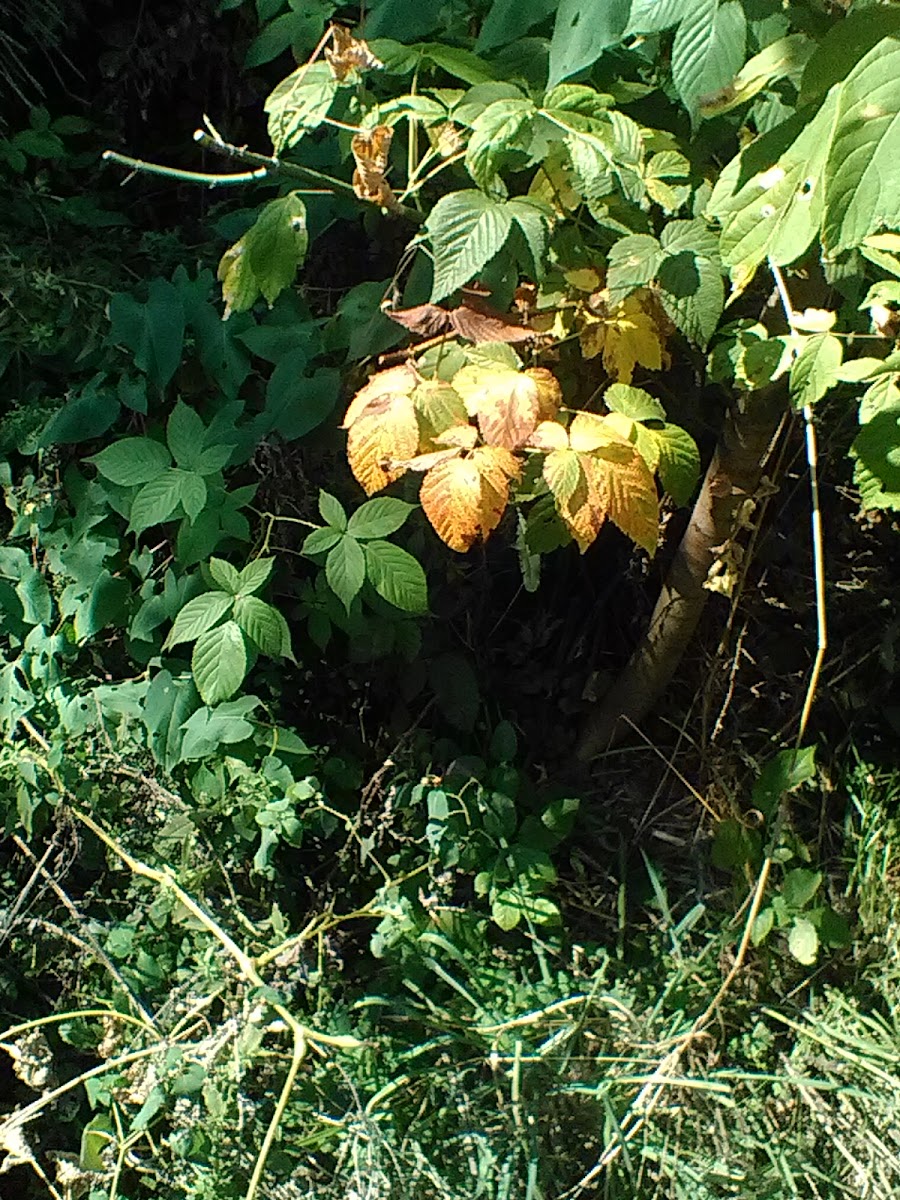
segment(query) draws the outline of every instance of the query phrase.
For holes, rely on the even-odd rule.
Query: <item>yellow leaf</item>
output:
[[[555,418],[562,404],[562,391],[558,381],[551,371],[546,368],[529,368],[523,373],[536,384],[538,392],[538,420],[551,420]]]
[[[541,421],[536,427],[528,441],[528,445],[536,449],[545,451],[564,450],[570,445],[567,431],[562,425],[555,421]]]
[[[610,416],[601,416],[586,412],[577,412],[569,428],[569,442],[573,449],[582,452],[591,452],[606,445],[628,441],[617,428],[615,422],[611,421]]]
[[[421,382],[415,369],[409,362],[374,374],[352,400],[345,415],[342,427],[348,429],[366,412],[371,409],[370,415],[375,412],[383,412],[391,406],[395,399],[409,397]]]
[[[893,232],[885,232],[878,234],[871,234],[863,239],[863,245],[876,249],[889,252],[900,252],[900,234]]]
[[[468,551],[479,537],[486,539],[499,522],[508,500],[509,468],[515,475],[519,467],[514,457],[505,450],[494,448],[479,448],[467,458],[456,457],[438,464],[427,473],[422,483],[420,499],[424,512],[440,538],[452,549],[462,553]]]
[[[601,448],[591,456],[594,466],[594,481],[597,491],[598,501],[604,512],[626,535],[652,555],[657,545],[659,518],[658,498],[652,473],[636,447],[625,442]]]
[[[418,448],[419,432],[414,406],[410,396],[392,395],[387,403],[372,402],[354,419],[348,434],[347,454],[352,473],[369,496],[378,491],[403,474],[405,468],[394,464],[414,457]]]
[[[638,291],[629,296],[613,310],[600,316],[586,315],[580,333],[582,352],[585,358],[593,358],[602,351],[604,367],[612,379],[630,384],[636,365],[652,370],[661,370],[669,361],[664,345],[664,334],[646,305],[649,293]]]
[[[453,387],[462,396],[469,414],[476,417],[482,437],[487,444],[512,450],[524,444],[537,424],[540,410],[539,383],[529,375],[509,368],[484,368],[470,364],[454,376]],[[541,376],[542,386],[547,384]]]
[[[435,442],[440,445],[451,446],[469,450],[475,447],[478,437],[478,431],[471,424],[463,424],[453,426],[434,438]]]
[[[600,287],[601,281],[600,273],[594,267],[584,267],[569,270],[564,272],[564,277],[567,283],[577,290],[589,293],[596,291]]]
[[[594,458],[590,455],[579,453],[577,457],[581,471],[582,481],[576,489],[567,505],[558,508],[559,513],[579,547],[582,554],[596,538],[605,520],[606,514],[598,484],[598,477]]]
[[[396,471],[401,472],[413,471],[420,472],[426,472],[439,463],[454,458],[461,452],[457,449],[450,448],[422,454],[405,460],[397,460],[389,459],[384,462],[384,469],[388,472]]]

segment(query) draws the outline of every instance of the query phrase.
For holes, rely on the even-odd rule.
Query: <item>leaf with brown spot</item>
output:
[[[478,438],[478,431],[469,423],[454,426],[435,436],[434,440],[437,444],[457,447],[462,449],[471,450],[476,446]]]
[[[409,395],[396,397],[382,408],[373,404],[351,424],[348,436],[347,453],[348,461],[353,474],[369,496],[380,490],[405,472],[392,464],[415,457],[419,441],[419,428],[412,400]]]
[[[526,369],[523,373],[536,384],[538,392],[538,420],[554,420],[562,404],[562,392],[559,382],[550,370],[546,368],[539,367]]]
[[[364,40],[353,36],[349,29],[339,24],[333,24],[330,30],[332,45],[325,48],[324,55],[333,76],[339,82],[344,82],[353,71],[360,72],[373,69],[383,68],[384,64],[372,53]]]
[[[362,130],[354,135],[351,141],[351,149],[356,166],[352,180],[354,191],[359,198],[389,209],[396,206],[396,199],[385,177],[393,131],[389,126],[379,125],[370,130]]]
[[[597,491],[603,510],[622,531],[651,555],[655,552],[659,529],[659,508],[656,488],[652,473],[635,446],[625,443],[604,446],[590,456],[595,465]]]
[[[352,400],[347,410],[341,428],[350,428],[368,409],[370,414],[383,411],[399,397],[409,397],[422,381],[412,365],[407,362],[398,366],[392,367],[374,374]]]
[[[539,409],[538,385],[524,373],[508,368],[485,368],[471,364],[454,375],[453,385],[465,402],[469,414],[476,417],[482,437],[487,444],[512,450],[524,444],[537,424]]]

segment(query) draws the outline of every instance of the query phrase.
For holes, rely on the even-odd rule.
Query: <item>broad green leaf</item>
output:
[[[268,115],[268,131],[276,154],[280,155],[297,143],[308,130],[318,127],[328,112],[339,88],[327,62],[317,62],[310,65],[304,64],[279,83],[266,100],[265,110]]]
[[[276,391],[272,382],[282,365],[280,362],[267,385],[266,406],[279,410],[274,429],[285,441],[295,440],[318,428],[334,410],[341,390],[341,376],[337,369],[328,367],[317,370],[310,376],[303,376],[295,379],[291,387],[285,386],[284,391]],[[364,330],[356,330],[362,341]]]
[[[0,668],[0,727],[8,737],[12,735],[20,720],[34,707],[37,702],[30,692],[19,683],[20,665],[16,662],[9,662]]]
[[[532,101],[525,99],[504,99],[489,105],[475,120],[466,152],[465,163],[471,177],[479,187],[489,191],[495,186],[500,169],[504,164],[515,165],[517,156],[519,165],[525,165],[524,153],[530,143],[537,111]]]
[[[837,92],[832,92],[811,122],[799,116],[759,138],[726,165],[715,186],[706,214],[722,222],[720,249],[724,264],[729,267],[733,278],[744,286],[761,262],[769,256],[776,265],[787,265],[805,252],[819,231],[824,205],[822,178],[837,110]]]
[[[227,465],[233,454],[235,449],[234,445],[217,444],[202,450],[195,459],[194,468],[195,472],[203,476],[207,476],[218,472]]]
[[[592,65],[599,58],[603,51],[619,42],[627,25],[630,5],[628,0],[603,0],[602,4],[594,0],[560,0],[550,49],[549,86],[551,87]]]
[[[147,483],[161,475],[170,466],[171,458],[165,445],[146,437],[122,438],[96,454],[84,460],[94,465],[103,477],[120,486],[129,487]]]
[[[513,217],[507,206],[493,200],[478,190],[467,190],[444,195],[430,212],[426,225],[434,255],[434,279],[431,297],[432,302],[440,301],[471,280],[504,245],[512,227]]]
[[[823,879],[823,873],[805,868],[796,868],[786,873],[781,888],[781,894],[785,902],[789,907],[797,909],[805,907],[815,896],[818,891]]]
[[[186,515],[191,522],[195,520],[206,505],[208,491],[205,481],[201,475],[191,471],[180,471],[180,499]]]
[[[892,4],[877,4],[857,7],[831,26],[820,39],[803,72],[797,107],[820,101],[833,85],[844,80],[869,51],[883,39],[889,37],[900,37],[900,8]]]
[[[613,383],[604,391],[603,400],[609,411],[620,413],[636,421],[665,421],[666,413],[661,403],[643,389],[620,383]]]
[[[794,750],[786,750],[778,753],[764,765],[753,787],[752,794],[753,803],[767,818],[771,816],[782,796],[812,778],[815,772],[815,746],[810,746]]]
[[[611,248],[608,259],[607,282],[610,304],[617,305],[635,290],[648,284],[655,278],[662,258],[660,244],[655,237],[643,234],[636,234],[620,238]]]
[[[632,0],[625,37],[630,37],[634,35],[661,32],[676,25],[687,16],[696,4],[696,0]]]
[[[208,566],[210,575],[221,590],[231,596],[236,595],[240,589],[240,575],[237,569],[230,563],[225,560],[213,557],[209,562]]]
[[[270,557],[266,558],[260,557],[253,560],[243,567],[237,580],[237,594],[245,596],[255,593],[268,581],[275,564],[275,559]]]
[[[243,595],[238,597],[235,603],[234,617],[239,626],[262,653],[271,658],[292,658],[290,633],[285,619],[276,608],[253,595]]]
[[[304,0],[302,5],[294,4],[290,11],[277,16],[267,22],[248,47],[244,61],[244,71],[268,63],[293,45],[304,48],[307,52],[316,43],[323,27],[334,9],[329,0]],[[266,18],[260,17],[261,22]]]
[[[244,679],[247,669],[247,652],[243,635],[235,620],[230,620],[201,634],[194,647],[191,663],[192,671],[198,691],[207,705],[213,705],[232,697]]]
[[[797,918],[793,923],[788,936],[788,947],[792,956],[803,965],[810,966],[814,964],[817,957],[819,945],[818,934],[813,924],[807,918]]]
[[[206,433],[206,429],[200,416],[191,408],[179,400],[169,417],[166,429],[168,447],[177,465],[186,470],[195,470],[199,455],[202,450]]]
[[[851,453],[856,460],[855,479],[859,487],[863,508],[867,510],[880,509],[900,510],[900,408],[888,408],[876,413],[862,426],[851,447]]]
[[[248,718],[260,702],[256,697],[242,697],[236,700],[220,704],[214,708],[202,707],[193,712],[183,726],[183,738],[179,754],[180,761],[188,761],[214,754],[220,745],[231,745],[239,743],[250,737],[254,731],[254,725]]]
[[[420,563],[408,552],[386,541],[374,540],[364,545],[367,578],[379,595],[389,603],[406,612],[423,613],[427,611],[428,603],[426,578]]]
[[[175,468],[169,468],[159,476],[145,484],[135,496],[131,506],[129,529],[138,534],[151,527],[171,519],[181,507],[185,473]]]
[[[544,273],[544,261],[547,243],[547,230],[550,213],[539,200],[527,196],[514,198],[508,201],[507,208],[515,223],[514,230],[520,231],[527,247],[529,260],[526,265],[527,272],[537,280],[542,280]]]
[[[838,381],[838,373],[842,362],[843,348],[841,341],[830,333],[812,335],[804,339],[802,349],[792,366],[790,374],[790,391],[792,403],[796,410],[817,403]]]
[[[211,591],[200,595],[187,602],[177,615],[170,632],[164,643],[164,648],[171,648],[185,641],[193,641],[212,628],[230,611],[232,604],[232,596],[225,592]]]
[[[655,440],[659,454],[657,472],[665,490],[677,505],[686,505],[692,496],[700,475],[700,458],[697,446],[692,437],[681,427],[667,423],[662,429],[656,428],[647,429],[647,434]]]
[[[118,293],[109,302],[110,340],[114,345],[123,345],[133,352],[135,364],[160,391],[164,390],[174,374],[181,360],[185,326],[184,307],[178,290],[169,280],[154,278],[148,286],[148,300],[144,305],[128,294]]]
[[[495,80],[495,73],[490,65],[476,54],[463,48],[451,46],[441,42],[428,42],[420,47],[423,56],[436,66],[458,79],[470,85],[477,85]]]
[[[848,76],[840,88],[834,132],[825,168],[825,209],[822,233],[823,244],[832,254],[855,247],[869,234],[884,228],[893,229],[900,225],[900,39],[884,39],[871,49]]]
[[[305,203],[297,193],[292,192],[265,205],[251,229],[221,257],[217,275],[222,284],[223,296],[226,302],[225,316],[249,309],[261,293],[270,307],[281,292],[293,282],[298,267],[304,260],[308,246]]]
[[[725,288],[720,268],[708,258],[698,256],[689,249],[665,256],[659,268],[658,275],[659,297],[668,315],[677,328],[692,342],[705,349],[717,327],[725,304]]]
[[[312,556],[328,551],[340,541],[343,535],[341,530],[329,526],[313,530],[304,540],[302,551],[303,555]]]
[[[180,760],[180,750],[184,735],[183,726],[188,717],[197,707],[199,699],[193,680],[190,676],[173,677],[168,670],[157,672],[150,685],[144,707],[144,719],[153,756],[166,772],[171,772]]]
[[[900,409],[900,388],[898,384],[897,376],[885,374],[879,377],[867,388],[861,399],[858,412],[859,425],[867,424],[875,415],[884,411]]]
[[[706,221],[701,219],[686,220],[678,219],[667,222],[660,236],[660,245],[669,254],[675,254],[687,250],[700,257],[704,257],[714,261],[719,260],[719,238],[717,233],[711,229]]]
[[[558,0],[494,0],[482,24],[475,47],[478,53],[506,45],[519,39],[534,25],[556,11]]]
[[[352,603],[362,587],[366,573],[365,555],[359,543],[353,538],[345,534],[341,539],[330,551],[326,560],[326,578],[329,586],[343,604],[348,613]]]
[[[702,99],[730,85],[744,61],[746,34],[746,18],[739,0],[696,0],[678,26],[672,50],[672,77],[680,98],[693,117],[698,113]]]
[[[344,507],[334,496],[320,489],[318,505],[320,515],[327,525],[342,532],[347,529],[348,521]]]
[[[353,513],[346,530],[357,539],[384,538],[397,531],[404,523],[415,506],[405,501],[391,497],[378,497],[365,503]]]
[[[730,84],[723,87],[720,91],[702,99],[700,105],[700,114],[706,118],[723,114],[747,102],[775,81],[785,77],[795,80],[816,47],[814,41],[804,34],[799,33],[780,38],[766,46],[743,65]]]
[[[94,582],[88,595],[77,607],[74,618],[74,628],[76,639],[80,642],[87,640],[111,623],[119,621],[125,614],[126,605],[131,592],[131,587],[126,579],[114,577],[104,568]]]
[[[758,946],[762,944],[771,932],[774,925],[774,910],[770,907],[765,907],[758,915],[755,920],[751,934],[751,941],[754,946]]]

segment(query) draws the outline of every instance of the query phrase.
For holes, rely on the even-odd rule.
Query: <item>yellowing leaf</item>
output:
[[[554,498],[558,509],[565,520],[571,507],[578,508],[586,497],[587,486],[579,455],[573,450],[567,448],[554,450],[547,455],[543,464],[543,477]],[[586,494],[572,503],[579,491]]]
[[[577,412],[569,428],[569,442],[573,449],[582,452],[591,452],[607,445],[621,442],[625,440],[609,416],[601,416],[586,412]]]
[[[579,547],[582,554],[596,538],[606,518],[595,461],[591,455],[578,453],[577,457],[581,473],[581,480],[568,504],[563,506],[558,506],[559,513]]]
[[[422,482],[420,499],[424,512],[440,538],[452,549],[462,553],[468,551],[479,537],[486,539],[499,522],[508,500],[508,467],[512,466],[514,475],[518,469],[517,461],[506,451],[482,447],[467,458],[456,457],[440,463],[428,472]]]
[[[470,363],[454,376],[453,385],[463,398],[469,414],[476,417],[482,437],[487,444],[512,450],[524,444],[537,424],[539,416],[540,402],[538,383],[527,374],[508,368],[484,368]]]
[[[629,296],[613,310],[602,316],[588,316],[580,331],[582,351],[587,359],[602,353],[604,366],[611,378],[630,384],[636,365],[652,370],[660,370],[669,363],[664,344],[664,336],[654,317],[645,306],[646,292],[638,291]]]
[[[600,287],[601,277],[598,271],[592,267],[585,267],[572,269],[564,272],[564,277],[567,283],[577,290],[589,293],[596,291]]]
[[[540,421],[529,439],[528,445],[539,450],[550,451],[567,449],[569,445],[568,433],[564,427],[555,421]]]
[[[635,446],[625,443],[605,446],[591,456],[595,466],[595,484],[602,509],[621,530],[650,554],[654,553],[657,543],[659,519],[658,501],[653,475]]]
[[[478,432],[474,426],[467,423],[450,427],[434,439],[437,444],[470,450],[474,448],[478,439]]]
[[[558,381],[551,371],[546,368],[529,368],[523,373],[536,384],[538,392],[538,420],[551,420],[555,418],[562,404],[562,391]]]
[[[412,399],[408,396],[393,396],[385,403],[370,404],[353,422],[349,430],[347,449],[348,462],[355,477],[369,496],[380,490],[404,473],[404,469],[393,464],[412,458],[416,453],[419,441],[419,428]]]
[[[413,400],[417,411],[424,420],[433,435],[437,435],[452,427],[464,424],[468,416],[464,402],[458,393],[448,384],[438,380],[424,380],[414,389]]]
[[[412,458],[404,460],[385,460],[384,467],[387,472],[397,471],[401,472],[414,471],[423,473],[440,463],[458,456],[460,450],[449,448],[417,455]]]
[[[421,381],[414,367],[407,363],[375,373],[352,400],[345,415],[342,428],[350,428],[367,410],[371,409],[370,415],[375,412],[382,412],[389,408],[397,398],[408,398],[419,386]]]

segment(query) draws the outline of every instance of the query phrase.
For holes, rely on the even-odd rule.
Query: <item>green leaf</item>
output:
[[[313,530],[304,541],[302,549],[303,554],[311,557],[328,551],[342,539],[342,531],[331,526]]]
[[[610,305],[618,305],[633,291],[650,283],[656,276],[662,257],[660,245],[656,238],[649,235],[636,234],[620,238],[611,248],[608,259],[607,281]]]
[[[507,45],[519,39],[533,26],[556,11],[558,0],[493,0],[493,3],[482,24],[475,47],[477,53]]]
[[[428,606],[427,586],[424,572],[418,561],[406,551],[386,541],[377,541],[366,542],[364,548],[367,577],[378,594],[389,603],[404,611],[412,613],[425,613]]]
[[[197,455],[194,466],[195,473],[204,476],[215,474],[228,464],[234,452],[234,445],[217,444],[206,448]]]
[[[246,596],[255,593],[268,581],[275,564],[275,559],[270,557],[266,558],[260,557],[248,563],[241,571],[237,580],[237,594]]]
[[[156,278],[149,283],[147,303],[142,304],[128,294],[118,293],[111,298],[109,305],[110,339],[113,344],[125,346],[133,352],[135,365],[144,372],[160,391],[164,390],[174,374],[181,360],[185,325],[184,309],[178,289],[168,280]]]
[[[885,38],[870,50],[848,76],[839,90],[835,128],[825,168],[825,209],[822,234],[823,244],[832,254],[858,246],[867,235],[883,228],[894,229],[900,224],[900,39]]]
[[[851,454],[856,460],[855,479],[859,487],[862,504],[865,510],[883,509],[900,510],[900,408],[888,408],[875,413],[861,428],[851,448]]]
[[[803,72],[797,107],[821,100],[834,84],[844,80],[869,51],[885,37],[900,37],[900,9],[893,5],[868,5],[857,7],[840,20],[833,23],[820,39]]]
[[[200,475],[191,471],[180,471],[180,498],[182,506],[188,519],[193,522],[205,507],[208,495],[208,491],[204,478]]]
[[[320,489],[318,505],[320,515],[327,525],[342,532],[348,528],[348,522],[346,512],[342,504],[332,495]]]
[[[193,598],[178,612],[171,630],[164,643],[164,648],[171,648],[185,641],[194,641],[216,625],[231,610],[233,599],[230,594],[220,591],[210,591]]]
[[[438,67],[471,86],[477,85],[494,80],[495,74],[490,65],[476,54],[468,50],[448,45],[442,42],[423,43],[420,48],[424,57]]]
[[[514,166],[516,153],[521,164],[525,163],[522,156],[530,141],[537,111],[533,102],[527,99],[503,99],[487,106],[475,120],[466,152],[465,165],[474,182],[487,191],[494,187],[501,166],[508,163]]]
[[[210,575],[221,590],[231,596],[237,595],[240,590],[240,574],[234,566],[225,560],[213,557],[209,562],[208,566]]]
[[[800,410],[807,405],[812,406],[826,394],[838,381],[843,354],[842,342],[830,333],[806,336],[799,356],[795,359],[790,372],[790,395],[795,410]]]
[[[728,0],[720,5],[719,0],[696,0],[679,24],[672,49],[672,78],[679,96],[692,116],[698,112],[702,98],[731,84],[744,61],[746,37],[746,18],[739,0]]]
[[[292,657],[290,633],[285,619],[277,609],[255,596],[245,595],[237,598],[234,615],[235,619],[242,630],[263,654],[272,658]]]
[[[80,642],[87,640],[106,626],[124,617],[126,605],[132,590],[125,579],[114,577],[104,568],[94,582],[88,595],[77,607],[74,619],[75,638]]]
[[[293,283],[298,266],[303,262],[308,246],[305,203],[297,193],[292,192],[265,205],[253,225],[242,238],[223,255],[218,271],[226,304],[225,316],[249,309],[261,293],[271,307],[281,292]]]
[[[560,0],[550,49],[549,86],[551,87],[592,65],[599,58],[603,51],[619,42],[627,25],[630,5],[628,0],[605,0],[601,5],[595,0]]]
[[[378,497],[365,503],[353,513],[346,528],[351,535],[358,539],[384,538],[397,531],[404,523],[415,506],[405,501],[391,497]],[[336,522],[328,522],[334,526]],[[323,518],[327,519],[323,511]]]
[[[308,130],[318,127],[328,112],[339,88],[327,62],[316,62],[311,65],[303,64],[278,84],[266,100],[265,110],[268,115],[268,132],[276,153],[280,155],[299,141]]]
[[[763,813],[767,818],[771,816],[782,796],[812,778],[815,772],[815,746],[810,746],[801,749],[781,751],[765,764],[753,787],[752,796],[753,805]]]
[[[547,239],[547,229],[550,213],[541,201],[528,196],[512,198],[507,204],[507,209],[514,219],[515,227],[522,235],[528,251],[527,272],[537,280],[543,279]]]
[[[332,368],[323,368],[308,376],[294,372],[292,376],[288,374],[289,360],[284,358],[270,376],[266,390],[266,410],[274,415],[274,430],[287,442],[304,436],[321,425],[333,411],[340,393],[341,383],[340,371]],[[364,341],[365,329],[357,329],[357,336]]]
[[[611,411],[620,413],[636,421],[665,421],[666,414],[661,402],[641,388],[619,383],[612,383],[605,391],[603,397],[604,404]]]
[[[293,45],[304,46],[307,51],[315,44],[324,25],[334,8],[328,0],[305,0],[302,5],[295,4],[290,11],[282,14],[267,22],[248,47],[244,62],[244,71],[260,66],[271,61]]]
[[[84,461],[94,464],[103,477],[120,486],[129,487],[144,484],[156,478],[170,466],[171,458],[166,446],[147,437],[122,438]]]
[[[183,469],[191,471],[196,469],[196,464],[203,446],[206,430],[202,420],[196,412],[179,400],[168,419],[166,433],[168,446],[177,465]]]
[[[246,647],[242,631],[233,619],[209,630],[201,635],[194,646],[191,663],[194,680],[204,702],[210,706],[232,697],[245,677],[248,665]]]
[[[632,0],[631,4],[627,29],[624,36],[629,37],[634,35],[661,32],[678,24],[694,8],[696,0]]]
[[[215,754],[220,745],[235,745],[252,736],[255,726],[248,718],[259,705],[259,699],[251,696],[220,704],[216,708],[202,707],[193,712],[183,726],[183,738],[180,749],[179,761],[189,761]]]
[[[837,93],[833,91],[811,122],[803,114],[764,134],[726,165],[714,188],[706,214],[722,221],[720,248],[723,261],[731,270],[732,277],[746,283],[759,264],[769,256],[776,265],[787,265],[805,252],[819,231],[824,205],[822,178],[837,110]]]
[[[473,278],[504,246],[512,227],[513,217],[507,206],[493,200],[478,190],[466,190],[445,195],[435,204],[426,221],[426,229],[431,241],[434,257],[434,279],[431,296],[431,302],[440,301]]]
[[[135,496],[131,506],[129,529],[138,534],[151,527],[166,521],[174,516],[182,503],[184,472],[174,468],[169,468],[159,476],[146,483]]]
[[[20,684],[18,676],[21,669],[18,662],[9,662],[0,668],[0,727],[9,738],[22,718],[37,704],[35,698]]]
[[[803,908],[814,898],[820,887],[823,879],[822,873],[805,868],[798,868],[790,871],[785,875],[781,888],[781,894],[786,904],[792,908],[797,909]]]
[[[725,304],[725,291],[721,270],[713,262],[686,249],[666,257],[661,263],[658,274],[659,297],[669,317],[682,333],[704,350],[717,327]]]
[[[197,707],[199,699],[193,680],[189,676],[173,677],[169,671],[163,670],[156,675],[150,685],[144,707],[144,721],[148,732],[150,747],[155,759],[167,772],[171,772],[180,760],[180,751],[184,735],[183,726],[188,717]]]
[[[326,560],[326,579],[331,589],[341,601],[348,613],[352,603],[362,587],[366,574],[366,565],[364,552],[357,541],[345,534],[341,539],[330,551]]]
[[[681,427],[667,423],[662,429],[652,427],[646,431],[656,442],[659,453],[658,474],[664,488],[678,506],[687,504],[693,493],[700,476],[700,457],[698,448],[692,437]]]
[[[814,964],[818,955],[819,941],[817,932],[814,926],[807,918],[797,918],[793,923],[788,936],[788,947],[792,956],[803,965],[810,966]]]

